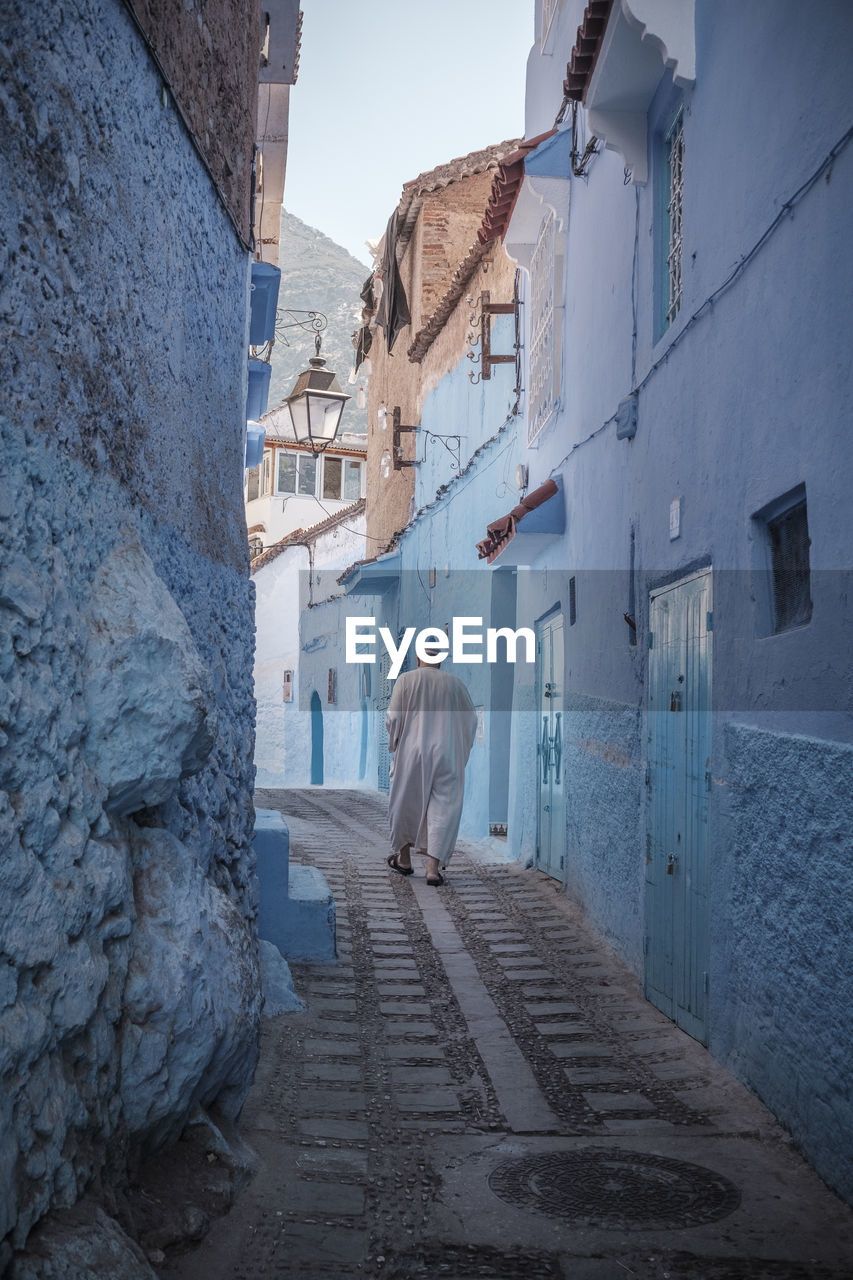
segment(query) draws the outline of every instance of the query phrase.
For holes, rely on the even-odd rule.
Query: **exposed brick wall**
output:
[[[454,273],[475,241],[492,185],[492,170],[457,181],[424,197],[415,230],[400,266],[412,316],[412,324],[400,332],[391,355],[387,350],[383,332],[377,329],[371,351],[371,373],[369,392],[367,470],[367,527],[372,555],[381,551],[385,542],[408,521],[414,489],[414,468],[405,468],[383,480],[379,472],[383,451],[392,449],[391,410],[399,404],[403,424],[418,424],[424,399],[446,373],[463,358],[472,307],[466,296],[489,289],[493,301],[508,301],[512,297],[514,267],[500,243],[494,244],[476,269],[469,286],[420,365],[409,361],[406,353],[412,339],[446,293]],[[403,435],[403,457],[416,457],[416,437]],[[387,430],[380,430],[376,411],[383,402],[388,408]]]
[[[135,14],[165,70],[177,98],[227,204],[246,241],[251,238],[251,177],[257,110],[259,61],[260,0],[123,0]]]
[[[416,251],[419,257],[420,275],[414,331],[432,314],[446,290],[453,273],[474,241],[488,200],[494,174],[488,170],[425,197],[418,221]]]

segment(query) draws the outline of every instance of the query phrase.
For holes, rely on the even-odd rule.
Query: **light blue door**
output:
[[[711,772],[711,706],[712,578],[708,570],[651,594],[649,638],[648,793],[646,867],[645,989],[648,998],[697,1040],[707,1041],[708,961],[708,830]]]
[[[538,776],[537,850],[536,865],[554,878],[563,879],[565,843],[565,814],[563,752],[563,681],[564,657],[563,616],[558,611],[537,624],[537,685],[538,707],[537,750]]]

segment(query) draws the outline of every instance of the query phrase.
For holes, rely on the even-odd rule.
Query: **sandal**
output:
[[[426,884],[431,887],[437,887],[445,883],[445,877],[439,873],[437,877],[426,877]]]
[[[386,860],[390,868],[396,871],[400,874],[406,876],[412,875],[414,869],[411,865],[406,867],[398,863],[398,857],[396,853],[392,853]]]

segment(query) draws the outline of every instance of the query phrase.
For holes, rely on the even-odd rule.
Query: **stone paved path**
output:
[[[282,809],[291,827],[293,859],[322,867],[336,895],[340,962],[325,966],[293,966],[295,981],[310,1009],[267,1022],[257,1079],[242,1117],[242,1131],[261,1159],[257,1177],[197,1250],[160,1268],[161,1276],[193,1280],[263,1280],[268,1277],[406,1280],[411,1277],[607,1280],[632,1276],[678,1280],[847,1280],[853,1273],[853,1215],[803,1163],[767,1110],[642,998],[636,981],[585,927],[555,882],[537,872],[458,851],[442,890],[388,872],[383,799],[374,793],[313,790],[259,792],[258,805]]]

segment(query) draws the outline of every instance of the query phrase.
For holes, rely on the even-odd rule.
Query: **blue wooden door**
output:
[[[538,708],[537,749],[538,777],[537,841],[536,866],[553,877],[562,879],[565,849],[565,810],[563,756],[563,693],[564,639],[562,614],[558,612],[550,615],[537,625],[537,686]]]
[[[646,866],[645,986],[647,998],[703,1044],[707,1039],[708,858],[711,749],[711,647],[713,623],[710,570],[651,593],[649,638],[648,787]]]
[[[310,703],[311,727],[311,747],[310,780],[313,785],[322,785],[324,781],[324,732],[322,707],[319,695],[316,690],[312,692]]]

